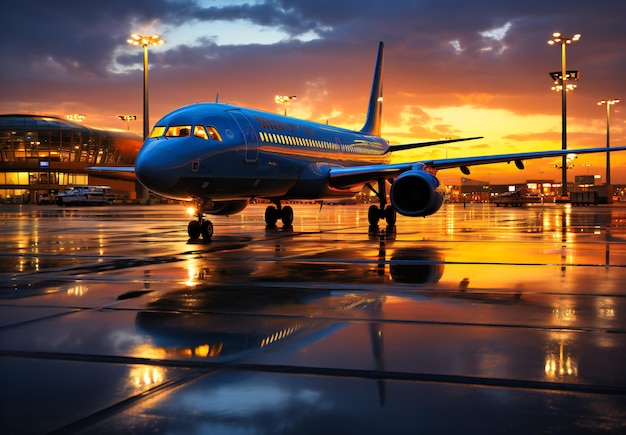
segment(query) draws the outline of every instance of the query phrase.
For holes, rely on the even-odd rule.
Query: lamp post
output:
[[[136,115],[118,115],[118,118],[122,120],[127,122],[127,130],[131,129],[130,128],[130,123],[131,119],[133,121],[137,119]]]
[[[561,73],[559,79],[560,79],[562,99],[562,149],[567,150],[566,110],[566,103],[567,85],[565,82],[568,78],[566,66],[566,46],[580,39],[581,35],[576,33],[573,37],[565,37],[558,32],[552,34],[553,38],[548,41],[548,45],[561,45]],[[566,157],[565,154],[562,158],[562,196],[567,196],[567,179],[566,170],[567,164]]]
[[[143,139],[145,140],[149,135],[149,121],[148,98],[148,46],[157,46],[166,42],[158,35],[145,36],[137,34],[133,34],[127,41],[129,44],[143,47],[144,54],[143,59],[143,94],[144,98],[143,105]]]
[[[275,101],[280,104],[284,104],[284,116],[287,116],[287,105],[290,100],[295,100],[297,96],[277,96],[279,95],[275,96]]]
[[[619,99],[610,99],[608,100],[601,100],[596,104],[601,105],[606,104],[606,146],[607,150],[606,157],[606,185],[609,186],[611,185],[610,170],[610,153],[608,150],[610,147],[610,106],[615,104],[619,102]]]

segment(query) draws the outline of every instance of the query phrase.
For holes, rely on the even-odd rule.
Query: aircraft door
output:
[[[241,130],[246,145],[245,160],[246,163],[256,163],[258,160],[258,147],[259,147],[257,135],[252,125],[245,115],[238,110],[229,111],[239,126]]]

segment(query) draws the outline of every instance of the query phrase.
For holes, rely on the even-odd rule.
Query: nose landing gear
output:
[[[213,234],[213,225],[210,220],[206,220],[202,217],[199,217],[198,220],[194,220],[189,222],[188,227],[188,234],[191,239],[196,240],[200,239],[200,235],[205,241],[210,241]]]
[[[213,233],[213,225],[211,221],[204,218],[204,214],[203,212],[206,204],[202,203],[203,204],[196,203],[195,207],[197,219],[189,222],[188,227],[188,233],[190,240],[199,240],[201,236],[204,241],[210,241],[212,237]]]

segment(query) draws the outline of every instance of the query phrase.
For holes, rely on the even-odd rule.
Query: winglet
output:
[[[382,90],[383,92],[383,56],[384,44],[381,40],[379,44],[378,53],[375,67],[371,93],[368,108],[368,112],[365,124],[361,130],[361,133],[380,136],[381,132],[382,107],[383,99]]]

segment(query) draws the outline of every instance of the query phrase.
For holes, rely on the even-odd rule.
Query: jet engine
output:
[[[248,204],[248,200],[233,200],[229,201],[217,201],[213,202],[210,206],[203,211],[208,214],[215,215],[232,215],[237,213],[245,209]]]
[[[428,216],[438,211],[442,204],[444,198],[442,192],[439,188],[440,184],[439,180],[433,175],[426,171],[414,169],[403,173],[393,182],[390,192],[390,200],[397,212],[403,215],[412,217],[421,216]]]

